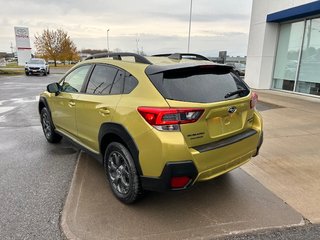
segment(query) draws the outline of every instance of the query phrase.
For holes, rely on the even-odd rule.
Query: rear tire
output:
[[[62,137],[54,131],[54,126],[51,119],[51,116],[47,108],[45,107],[43,107],[40,114],[42,127],[44,134],[48,142],[53,143],[57,143],[61,141]]]
[[[113,193],[117,199],[126,204],[132,203],[138,200],[142,195],[142,190],[138,173],[136,168],[132,157],[130,153],[126,147],[120,143],[116,142],[111,142],[108,146],[105,153],[104,160],[104,166],[105,172],[109,181],[109,184]]]

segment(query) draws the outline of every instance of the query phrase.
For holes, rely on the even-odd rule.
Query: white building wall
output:
[[[250,87],[258,89],[271,89],[272,77],[277,45],[279,24],[275,23],[267,23],[266,21],[267,15],[276,12],[297,6],[315,1],[313,0],[253,0],[251,19],[249,35],[247,58],[246,73],[245,80]]]

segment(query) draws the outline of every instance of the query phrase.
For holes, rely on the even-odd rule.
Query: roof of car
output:
[[[174,64],[182,62],[197,61],[211,61],[207,58],[201,55],[192,53],[171,53],[159,54],[153,55],[149,57],[143,56],[135,53],[125,52],[105,52],[107,53],[102,53],[94,54],[86,58],[86,60],[101,58],[111,58],[115,60],[122,60],[127,57],[131,57],[134,58],[134,61],[139,63],[150,64]]]
[[[223,67],[232,68],[232,67],[226,65],[215,63],[209,60],[204,60],[196,54],[181,54],[177,53],[173,55],[166,54],[162,54],[154,56],[147,57],[139,55],[135,53],[102,53],[89,56],[84,62],[115,64],[119,66],[125,68],[134,65],[139,68],[145,68],[145,72],[148,74],[153,74],[170,70],[203,66],[219,66]],[[183,58],[184,55],[197,56],[197,59],[189,58]],[[131,57],[128,61],[127,57]],[[205,57],[202,58],[206,59]]]

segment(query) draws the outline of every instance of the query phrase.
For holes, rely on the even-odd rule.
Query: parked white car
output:
[[[33,58],[28,61],[30,62],[26,62],[25,69],[25,73],[28,77],[28,75],[37,74],[41,74],[46,76],[46,75],[50,73],[50,69],[49,64],[43,59],[37,58]]]

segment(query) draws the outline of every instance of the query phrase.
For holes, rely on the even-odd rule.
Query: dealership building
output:
[[[294,0],[253,0],[247,58],[247,64],[245,81],[253,88],[260,89],[271,89],[320,97],[320,1]]]

